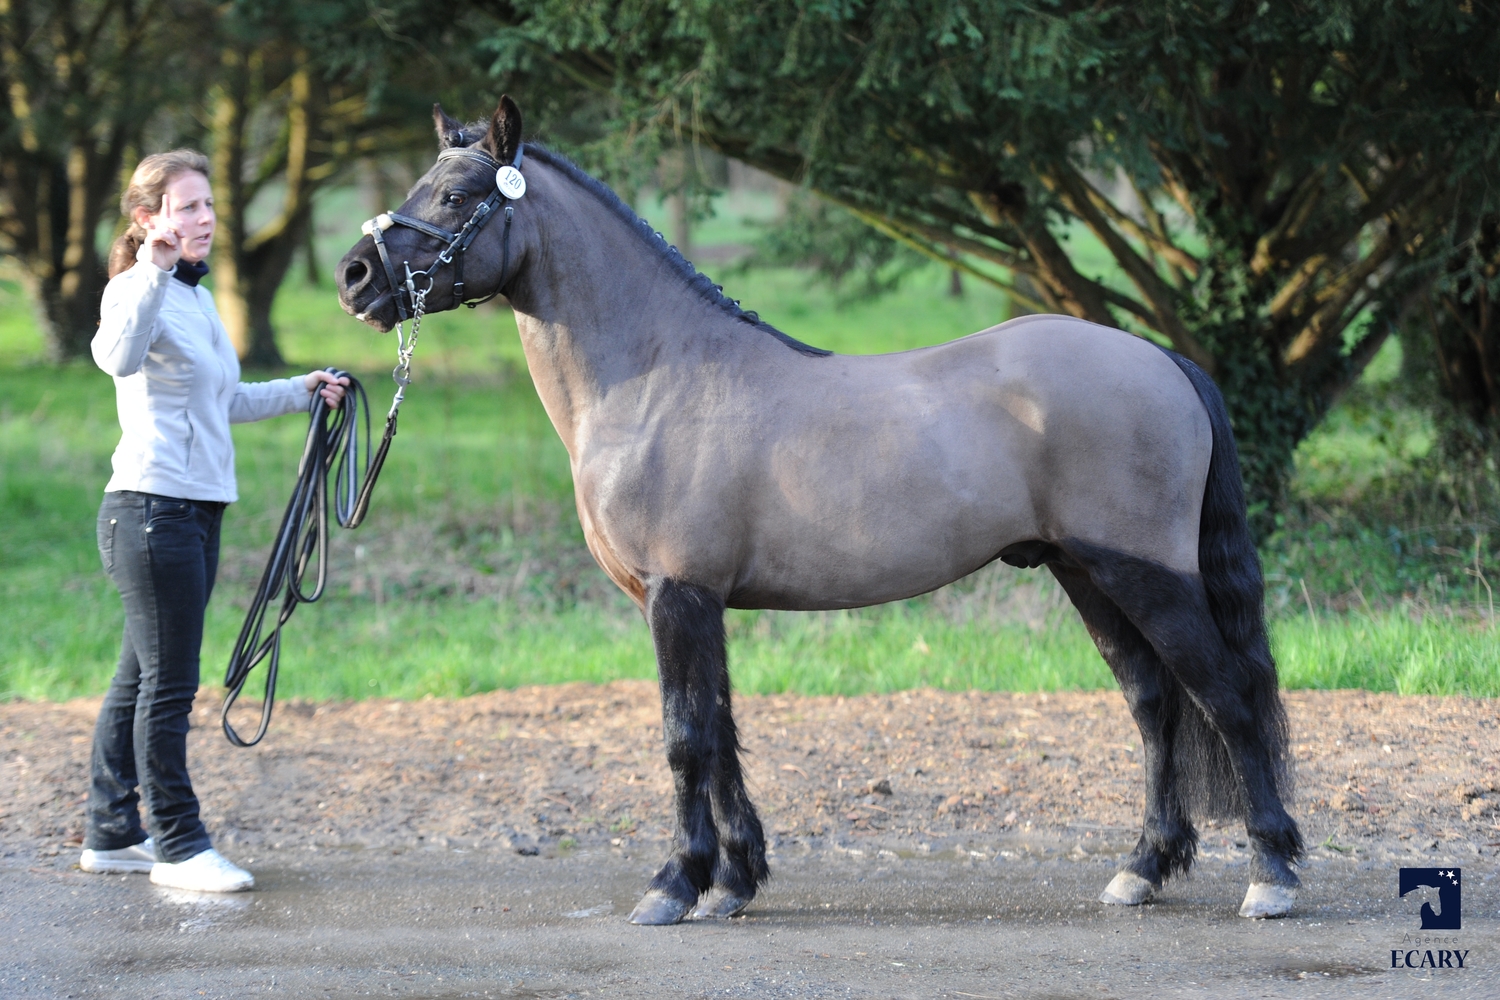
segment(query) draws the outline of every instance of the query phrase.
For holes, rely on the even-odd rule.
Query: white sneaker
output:
[[[156,862],[153,840],[149,838],[139,844],[116,850],[83,850],[78,865],[84,872],[95,873],[149,873]]]
[[[253,876],[226,859],[211,847],[178,864],[157,863],[151,868],[150,881],[157,885],[199,892],[234,892],[249,889],[255,884]]]

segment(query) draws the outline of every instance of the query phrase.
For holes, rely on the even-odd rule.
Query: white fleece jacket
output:
[[[254,383],[241,383],[238,359],[207,289],[182,282],[147,260],[112,278],[103,294],[100,325],[91,345],[96,364],[114,377],[122,437],[112,457],[113,473],[104,492],[130,490],[190,500],[232,502],[238,499],[231,425],[307,410],[312,395],[301,377]]]

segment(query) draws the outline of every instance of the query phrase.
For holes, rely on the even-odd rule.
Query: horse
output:
[[[876,605],[931,592],[998,559],[1021,568],[1047,567],[1068,595],[1117,681],[1141,734],[1146,798],[1140,839],[1099,898],[1106,904],[1138,906],[1194,863],[1197,816],[1241,819],[1253,848],[1249,884],[1239,914],[1253,918],[1283,916],[1294,907],[1303,839],[1289,812],[1288,728],[1264,621],[1262,571],[1247,523],[1237,451],[1224,401],[1211,378],[1191,362],[1138,336],[1068,316],[1028,315],[938,346],[876,356],[844,356],[802,344],[729,299],[609,190],[559,154],[523,141],[521,110],[506,96],[489,118],[466,126],[433,107],[440,154],[398,210],[371,221],[335,271],[342,308],[382,332],[421,309],[456,309],[471,292],[508,297],[536,390],[569,455],[578,515],[592,557],[644,614],[658,661],[665,753],[674,781],[675,831],[670,853],[628,919],[648,926],[738,915],[769,877],[763,827],[744,785],[723,626],[725,608],[828,610]]]

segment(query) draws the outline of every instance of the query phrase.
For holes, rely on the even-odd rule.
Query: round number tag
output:
[[[512,166],[506,165],[499,168],[496,175],[498,189],[507,199],[516,200],[522,198],[526,190],[526,180],[519,170]]]

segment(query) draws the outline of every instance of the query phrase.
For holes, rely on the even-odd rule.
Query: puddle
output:
[[[157,888],[155,892],[160,901],[171,905],[207,913],[222,914],[246,911],[254,904],[250,893],[202,893],[172,888]]]
[[[179,912],[169,917],[168,929],[175,923],[176,933],[200,933],[225,926],[251,910],[254,902],[248,893],[225,894],[201,893],[178,889],[157,887],[153,890],[157,901],[161,906],[158,912],[171,908]]]
[[[1294,981],[1310,981],[1344,979],[1378,974],[1379,970],[1367,968],[1341,963],[1317,963],[1304,967],[1281,967],[1273,971],[1272,975],[1275,979]]]

